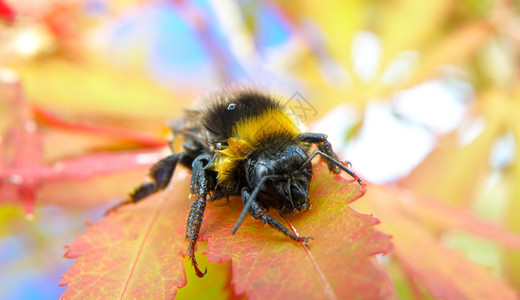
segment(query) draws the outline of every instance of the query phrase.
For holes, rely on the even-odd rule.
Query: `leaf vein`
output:
[[[131,280],[134,272],[143,250],[145,245],[156,222],[160,213],[160,208],[163,204],[165,198],[162,194],[158,202],[156,206],[155,205],[154,211],[147,226],[147,229],[138,249],[135,259],[134,259],[130,273],[125,284],[125,286],[120,299],[123,299],[125,295]]]

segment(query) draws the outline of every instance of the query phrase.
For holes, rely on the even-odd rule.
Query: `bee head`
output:
[[[249,185],[253,188],[261,184],[258,201],[266,207],[272,207],[277,208],[281,216],[286,216],[296,212],[304,211],[309,208],[308,192],[312,173],[312,166],[309,160],[306,152],[302,147],[295,145],[290,145],[285,147],[280,151],[263,152],[257,159],[250,161],[247,172]]]

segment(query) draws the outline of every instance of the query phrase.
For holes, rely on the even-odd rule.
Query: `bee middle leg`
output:
[[[203,219],[203,217],[206,205],[206,198],[212,186],[211,178],[206,168],[212,157],[208,154],[202,154],[195,159],[192,164],[192,175],[190,187],[190,192],[197,197],[191,207],[188,217],[186,229],[186,238],[189,242],[189,257],[195,270],[197,277],[203,277],[207,271],[203,272],[199,269],[195,256],[195,251]]]
[[[267,214],[265,210],[256,200],[252,200],[249,208],[249,212],[251,216],[255,219],[260,219],[264,224],[268,224],[270,226],[274,229],[278,231],[292,239],[298,242],[303,242],[306,246],[309,239],[312,239],[312,237],[304,237],[296,235],[271,216]],[[243,187],[241,195],[244,205],[248,202],[251,195],[250,191],[247,187]]]

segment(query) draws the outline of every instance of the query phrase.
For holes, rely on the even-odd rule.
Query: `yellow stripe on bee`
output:
[[[254,147],[267,138],[271,137],[284,136],[292,138],[296,137],[301,132],[298,126],[298,121],[290,114],[282,110],[276,109],[271,109],[253,118],[240,121],[234,128],[234,134],[237,138],[245,140]]]
[[[232,179],[232,171],[238,167],[239,162],[245,159],[248,153],[259,147],[262,142],[272,137],[281,137],[296,138],[301,132],[297,119],[290,114],[282,110],[276,109],[271,109],[253,118],[241,120],[236,126],[235,124],[233,137],[227,141],[227,147],[221,150],[217,151],[219,157],[215,162],[213,166],[214,170],[218,171],[218,184],[228,185]]]

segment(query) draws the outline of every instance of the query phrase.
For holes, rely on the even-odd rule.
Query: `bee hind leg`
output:
[[[191,158],[183,152],[179,153],[175,153],[160,160],[150,168],[149,175],[151,182],[141,184],[134,191],[129,194],[127,199],[117,204],[106,211],[105,215],[109,214],[126,205],[136,203],[154,193],[167,187],[172,177],[176,167],[179,162],[184,165],[189,165],[191,168]]]

